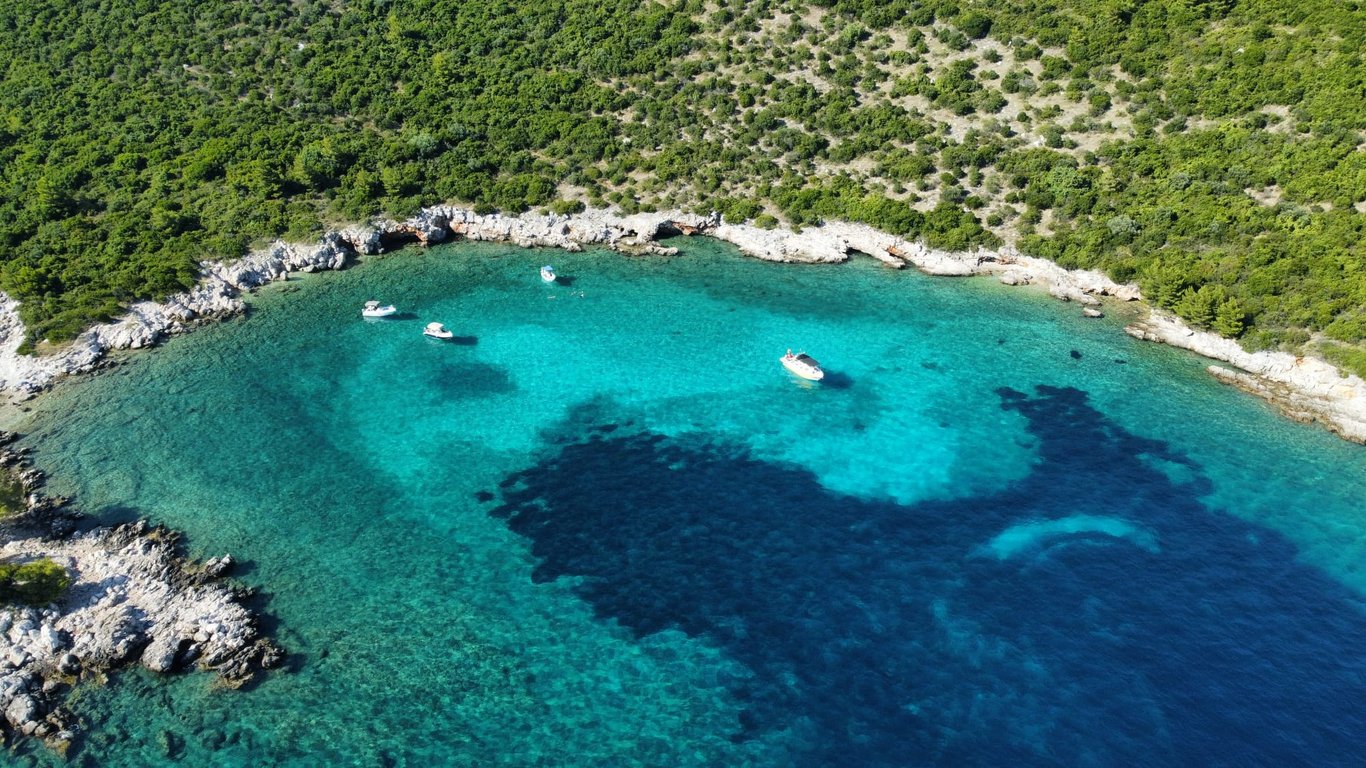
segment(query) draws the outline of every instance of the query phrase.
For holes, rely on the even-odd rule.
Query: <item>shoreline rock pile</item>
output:
[[[76,532],[81,517],[62,499],[47,498],[41,491],[42,473],[29,467],[26,454],[7,447],[0,451],[0,466],[23,481],[28,494],[25,510],[5,517],[0,527],[0,562],[23,562],[47,557],[71,575],[71,585],[51,606],[0,606],[0,734],[9,742],[25,737],[40,738],[56,751],[65,752],[79,732],[79,723],[64,707],[65,696],[79,683],[98,680],[107,671],[135,663],[162,674],[193,668],[216,672],[225,686],[239,687],[282,662],[285,654],[260,632],[258,617],[243,604],[250,592],[220,581],[233,564],[228,555],[197,565],[180,555],[177,533],[142,522]],[[0,446],[13,442],[14,435],[0,432]]]

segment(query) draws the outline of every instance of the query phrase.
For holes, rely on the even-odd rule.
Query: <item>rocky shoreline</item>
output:
[[[1205,357],[1230,363],[1237,368],[1210,365],[1207,369],[1216,379],[1271,402],[1284,416],[1305,423],[1318,423],[1349,441],[1366,444],[1366,382],[1359,377],[1346,375],[1325,361],[1281,352],[1246,352],[1234,340],[1192,330],[1178,319],[1152,310],[1146,319],[1129,325],[1125,331],[1136,338],[1164,343],[1192,351]]]
[[[78,683],[98,681],[110,670],[136,663],[160,674],[195,668],[216,672],[224,685],[238,687],[282,662],[285,654],[260,632],[258,618],[243,604],[251,593],[221,580],[234,564],[228,555],[198,564],[180,555],[177,533],[141,522],[81,531],[82,518],[64,499],[49,497],[42,491],[44,475],[29,465],[26,451],[9,448],[16,435],[0,433],[0,471],[21,485],[24,508],[0,519],[0,562],[19,563],[47,558],[65,570],[72,582],[55,602],[43,607],[0,606],[0,738],[8,745],[31,736],[64,755],[80,733],[80,723],[64,706],[65,697]]]
[[[932,275],[996,275],[1005,285],[1040,285],[1056,298],[1087,305],[1087,316],[1099,316],[1100,296],[1125,301],[1142,299],[1137,286],[1117,284],[1098,271],[1070,271],[1046,260],[1024,256],[1011,249],[956,253],[934,250],[861,224],[832,222],[798,231],[729,224],[718,217],[671,211],[620,216],[600,209],[573,215],[482,215],[456,206],[433,206],[405,221],[380,221],[369,227],[330,231],[312,246],[277,242],[232,263],[206,263],[199,287],[161,302],[139,302],[118,322],[93,327],[56,353],[36,358],[17,354],[25,333],[14,300],[0,293],[0,390],[13,402],[31,397],[63,376],[97,369],[109,351],[146,347],[203,322],[243,312],[242,294],[292,273],[343,268],[359,255],[377,254],[412,241],[429,245],[456,236],[475,241],[509,242],[524,247],[551,247],[577,251],[586,246],[599,246],[630,254],[674,254],[656,241],[667,236],[700,234],[727,241],[749,256],[780,262],[835,263],[861,252],[897,269],[910,265]],[[1152,309],[1148,318],[1127,328],[1132,336],[1177,346],[1238,367],[1238,372],[1212,366],[1217,377],[1270,400],[1296,420],[1318,422],[1349,440],[1366,443],[1366,380],[1343,374],[1324,361],[1275,352],[1246,352],[1234,341],[1191,329],[1174,317]]]

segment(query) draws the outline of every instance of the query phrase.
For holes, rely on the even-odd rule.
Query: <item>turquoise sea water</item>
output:
[[[859,261],[833,268],[766,264],[698,238],[677,258],[561,253],[465,243],[403,252],[263,290],[246,318],[204,329],[39,400],[25,440],[61,491],[106,521],[146,516],[185,531],[194,553],[239,558],[293,663],[248,692],[220,691],[205,674],[162,677],[134,671],[80,691],[73,707],[92,724],[78,757],[91,765],[594,765],[1355,765],[1366,728],[1366,450],[1276,416],[1269,407],[1211,381],[1197,357],[1128,338],[1120,317],[1084,321],[1075,307],[987,280],[937,279]],[[794,379],[777,362],[788,347],[813,353],[831,373],[821,386]],[[404,315],[363,322],[358,307],[369,298],[398,304]],[[419,334],[427,321],[443,321],[458,337],[442,343]],[[564,280],[544,286],[535,270],[550,259]]]

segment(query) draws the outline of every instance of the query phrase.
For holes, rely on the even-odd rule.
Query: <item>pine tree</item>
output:
[[[1214,321],[1214,308],[1209,299],[1209,293],[1202,291],[1198,291],[1194,288],[1186,288],[1183,292],[1174,309],[1177,314],[1191,324],[1200,327],[1207,327]]]
[[[1213,325],[1213,329],[1222,336],[1230,338],[1238,337],[1245,330],[1246,312],[1242,305],[1235,298],[1230,298],[1220,304],[1217,309]]]

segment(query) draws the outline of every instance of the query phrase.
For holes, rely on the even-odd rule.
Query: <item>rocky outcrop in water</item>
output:
[[[8,449],[0,453],[0,465],[23,482],[28,495],[25,509],[5,517],[0,529],[0,562],[25,562],[47,557],[71,575],[71,584],[57,601],[45,607],[0,606],[0,734],[10,738],[37,737],[64,751],[80,728],[61,703],[74,685],[126,664],[139,663],[153,672],[168,673],[195,667],[216,672],[225,685],[239,686],[282,661],[283,653],[260,633],[258,618],[242,604],[247,593],[219,580],[232,565],[228,556],[197,565],[181,556],[176,533],[141,522],[71,533],[79,517],[62,499],[50,499],[41,492],[41,473],[28,467],[23,454]],[[0,444],[13,438],[0,432]]]
[[[1177,317],[1152,309],[1147,318],[1126,327],[1125,331],[1136,338],[1163,343],[1193,351],[1206,357],[1231,363],[1241,371],[1212,365],[1206,369],[1221,381],[1268,400],[1287,416],[1301,422],[1318,423],[1345,438],[1360,443],[1366,443],[1366,381],[1357,376],[1345,374],[1324,361],[1282,352],[1248,352],[1231,339],[1192,330]]]
[[[1003,284],[1039,286],[1058,299],[1094,307],[1104,298],[1126,302],[1142,298],[1136,285],[1118,284],[1096,271],[1070,271],[1048,261],[1023,255],[1011,248],[965,253],[937,251],[861,224],[831,222],[797,231],[725,223],[718,214],[700,215],[678,211],[618,215],[599,209],[572,215],[538,214],[480,214],[456,206],[435,205],[404,221],[386,221],[327,233],[315,245],[276,243],[233,263],[205,263],[199,287],[161,302],[136,303],[119,322],[93,327],[57,353],[37,358],[16,354],[24,334],[14,301],[0,293],[0,390],[20,399],[32,396],[61,376],[95,369],[108,351],[146,347],[201,322],[239,313],[245,309],[241,294],[291,273],[343,268],[359,254],[372,255],[408,243],[433,244],[456,236],[473,241],[509,242],[523,247],[551,247],[575,251],[594,245],[629,254],[673,255],[677,250],[656,242],[669,236],[700,234],[724,240],[751,257],[780,262],[833,263],[864,253],[894,268],[910,265],[932,275],[996,275]],[[1193,332],[1181,325],[1180,332],[1153,331],[1142,335],[1234,364],[1269,384],[1249,391],[1307,388],[1310,395],[1301,406],[1344,436],[1361,441],[1359,423],[1366,423],[1366,400],[1339,386],[1340,374],[1325,362],[1289,373],[1274,354],[1246,352],[1214,334]]]

